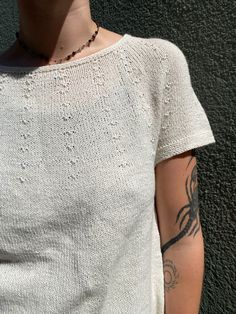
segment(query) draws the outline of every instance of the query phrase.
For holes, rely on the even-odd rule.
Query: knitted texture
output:
[[[38,67],[16,67],[0,66],[0,291],[0,314],[31,314],[73,314],[125,314],[164,314],[164,286],[162,256],[160,248],[160,238],[154,205],[155,185],[155,165],[160,161],[185,151],[215,142],[207,116],[192,88],[186,58],[178,47],[166,39],[156,38],[143,38],[125,34],[118,42],[89,56],[65,63]]]

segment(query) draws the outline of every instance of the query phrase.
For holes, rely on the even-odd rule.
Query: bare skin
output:
[[[55,64],[52,60],[58,60],[67,56],[79,48],[88,41],[96,30],[97,26],[91,16],[89,0],[67,0],[63,1],[57,0],[52,1],[46,0],[41,1],[35,0],[18,0],[19,16],[19,26],[20,36],[28,46],[38,52],[46,54],[50,57],[50,61],[46,62],[40,58],[33,57],[20,46],[17,40],[0,55],[0,64],[7,66],[41,66],[51,64]],[[90,47],[86,47],[79,53],[67,61],[63,61],[63,63],[79,59],[97,52],[113,44],[121,39],[123,35],[113,32],[100,26],[98,33],[94,41],[90,43]]]

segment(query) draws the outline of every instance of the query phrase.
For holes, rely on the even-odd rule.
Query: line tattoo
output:
[[[165,259],[163,262],[164,281],[164,287],[165,291],[169,292],[170,290],[175,288],[178,283],[179,275],[179,274],[172,260],[168,259]]]
[[[196,153],[195,149],[192,149],[191,152],[191,156],[192,156],[189,161],[186,168],[187,169],[193,158],[196,157]]]
[[[185,188],[189,203],[183,206],[179,211],[177,215],[176,221],[175,223],[179,222],[179,228],[181,231],[175,236],[162,246],[161,250],[162,254],[172,245],[178,241],[186,235],[190,230],[189,236],[193,234],[193,238],[200,229],[199,208],[198,197],[198,193],[197,170],[197,164],[195,164],[192,170],[191,174],[191,178],[187,177],[185,184]],[[187,223],[182,230],[181,229],[185,219],[187,219]],[[185,213],[183,211],[189,209]],[[192,160],[193,156],[191,159]]]

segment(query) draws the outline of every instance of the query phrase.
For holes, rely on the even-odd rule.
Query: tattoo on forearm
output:
[[[191,174],[191,178],[187,177],[185,185],[185,188],[189,203],[183,206],[179,211],[177,215],[176,222],[179,222],[179,228],[181,231],[175,236],[162,246],[161,250],[162,254],[172,245],[178,241],[186,235],[190,230],[189,236],[193,234],[193,238],[200,229],[199,208],[198,197],[198,193],[197,170],[197,165],[195,164],[192,170]],[[182,230],[181,229],[185,219],[187,219],[187,223]],[[193,157],[189,160],[191,161]]]
[[[164,282],[164,288],[166,292],[170,291],[170,290],[175,288],[178,283],[179,275],[179,274],[172,260],[168,259],[164,259],[166,260],[163,260]]]

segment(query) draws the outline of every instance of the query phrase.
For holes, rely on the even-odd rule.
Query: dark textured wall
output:
[[[202,226],[205,243],[205,274],[201,308],[201,313],[212,314],[236,314],[235,274],[235,203],[235,108],[235,94],[233,90],[233,30],[234,26],[233,9],[235,2],[231,0],[203,0],[175,0],[171,1],[145,0],[127,1],[93,0],[91,4],[92,16],[100,21],[102,26],[121,34],[128,33],[136,36],[147,37],[159,37],[167,39],[178,45],[183,51],[188,61],[193,87],[207,114],[216,139],[216,144],[211,145],[197,149],[200,209]],[[0,7],[1,18],[0,23],[0,49],[4,50],[14,39],[14,33],[18,28],[18,12],[15,2],[7,0],[1,0]]]

